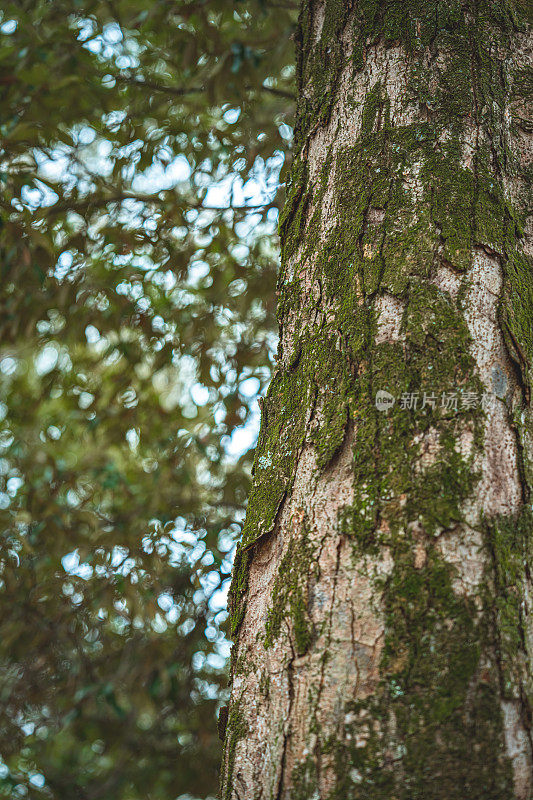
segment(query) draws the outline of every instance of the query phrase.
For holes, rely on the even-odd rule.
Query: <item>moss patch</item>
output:
[[[248,730],[246,723],[237,701],[233,701],[229,709],[225,731],[225,741],[223,761],[225,768],[222,776],[221,795],[222,800],[229,800],[233,794],[232,778],[235,761],[236,750],[238,742],[247,736]]]
[[[342,740],[334,746],[339,781],[330,798],[366,798],[408,800],[481,799],[506,800],[513,796],[512,775],[503,740],[498,682],[494,667],[482,659],[488,644],[486,618],[478,614],[471,601],[456,595],[451,584],[451,568],[431,551],[423,569],[416,569],[409,549],[403,548],[396,554],[394,570],[384,588],[384,604],[386,612],[386,636],[380,668],[382,682],[373,699],[346,707],[354,721],[348,725]]]
[[[272,601],[268,614],[265,629],[265,646],[269,647],[280,634],[283,622],[287,622],[290,626],[290,631],[294,641],[295,650],[298,655],[303,655],[307,650],[314,636],[313,626],[308,610],[308,586],[313,570],[313,554],[311,546],[305,535],[298,535],[289,548],[282,560],[272,594]]]
[[[524,507],[518,518],[502,517],[485,522],[485,538],[487,547],[492,557],[487,583],[488,591],[486,602],[494,616],[494,626],[503,694],[509,699],[523,698],[528,704],[530,718],[533,718],[533,632],[527,620],[523,597],[529,567],[533,562],[533,513],[530,507]]]

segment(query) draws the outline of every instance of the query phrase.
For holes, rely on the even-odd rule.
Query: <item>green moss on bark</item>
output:
[[[295,653],[302,656],[307,650],[312,641],[314,634],[312,622],[308,610],[308,585],[313,573],[313,554],[311,546],[305,535],[300,535],[295,540],[282,560],[279,569],[278,576],[274,585],[271,604],[268,614],[265,629],[265,646],[269,647],[279,635],[284,623],[288,624],[290,635],[294,642]]]
[[[457,595],[452,585],[452,570],[430,546],[425,566],[417,569],[407,546],[396,551],[394,570],[383,588],[386,623],[385,641],[380,668],[381,683],[375,695],[369,700],[348,706],[345,710],[349,722],[342,738],[333,748],[336,758],[338,782],[329,799],[357,800],[371,796],[377,800],[445,800],[481,799],[506,800],[513,796],[512,774],[503,739],[497,669],[485,658],[490,639],[486,615],[480,614],[473,601]]]
[[[240,708],[239,703],[234,700],[229,709],[227,722],[225,730],[225,742],[223,760],[224,767],[222,776],[221,795],[222,800],[229,800],[233,795],[233,788],[232,784],[236,750],[239,741],[246,737],[248,730],[246,723]]]
[[[488,573],[486,602],[494,616],[493,628],[496,633],[496,646],[498,650],[502,694],[508,699],[522,698],[527,705],[531,719],[533,708],[533,633],[527,615],[528,610],[524,602],[524,587],[527,583],[529,566],[533,561],[533,513],[530,507],[525,506],[517,519],[505,516],[485,521],[485,541],[491,556],[491,568]]]

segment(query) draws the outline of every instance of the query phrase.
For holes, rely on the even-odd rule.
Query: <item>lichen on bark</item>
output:
[[[281,221],[282,257],[279,282],[280,363],[265,400],[247,516],[231,589],[233,632],[232,703],[238,702],[241,736],[226,754],[222,779],[225,797],[283,798],[481,798],[529,800],[532,790],[533,635],[530,616],[533,519],[531,509],[533,436],[530,394],[533,335],[532,235],[528,193],[531,176],[531,38],[521,3],[475,0],[465,3],[313,0],[302,5],[298,40],[299,105],[293,175]],[[378,410],[374,401],[378,390],[418,397],[419,407]],[[455,395],[457,407],[440,401]],[[484,405],[467,401],[484,394]]]

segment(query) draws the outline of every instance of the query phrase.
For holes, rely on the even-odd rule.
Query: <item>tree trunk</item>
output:
[[[294,169],[281,223],[282,263],[279,284],[280,361],[264,404],[250,500],[229,599],[234,641],[221,797],[245,800],[414,800],[532,798],[533,629],[531,624],[533,544],[533,426],[530,391],[533,344],[532,231],[527,206],[532,124],[526,110],[532,92],[531,41],[523,4],[506,0],[355,0],[303,0],[297,44],[299,96]]]

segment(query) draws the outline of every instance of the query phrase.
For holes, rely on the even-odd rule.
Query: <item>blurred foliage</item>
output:
[[[0,22],[0,726],[0,797],[99,800],[172,800],[178,796],[205,797],[216,793],[219,752],[215,715],[225,683],[224,593],[248,487],[251,453],[239,454],[238,432],[255,426],[254,397],[268,382],[275,343],[274,292],[277,253],[275,231],[291,134],[295,5],[287,0],[105,0],[22,0],[2,3]]]

